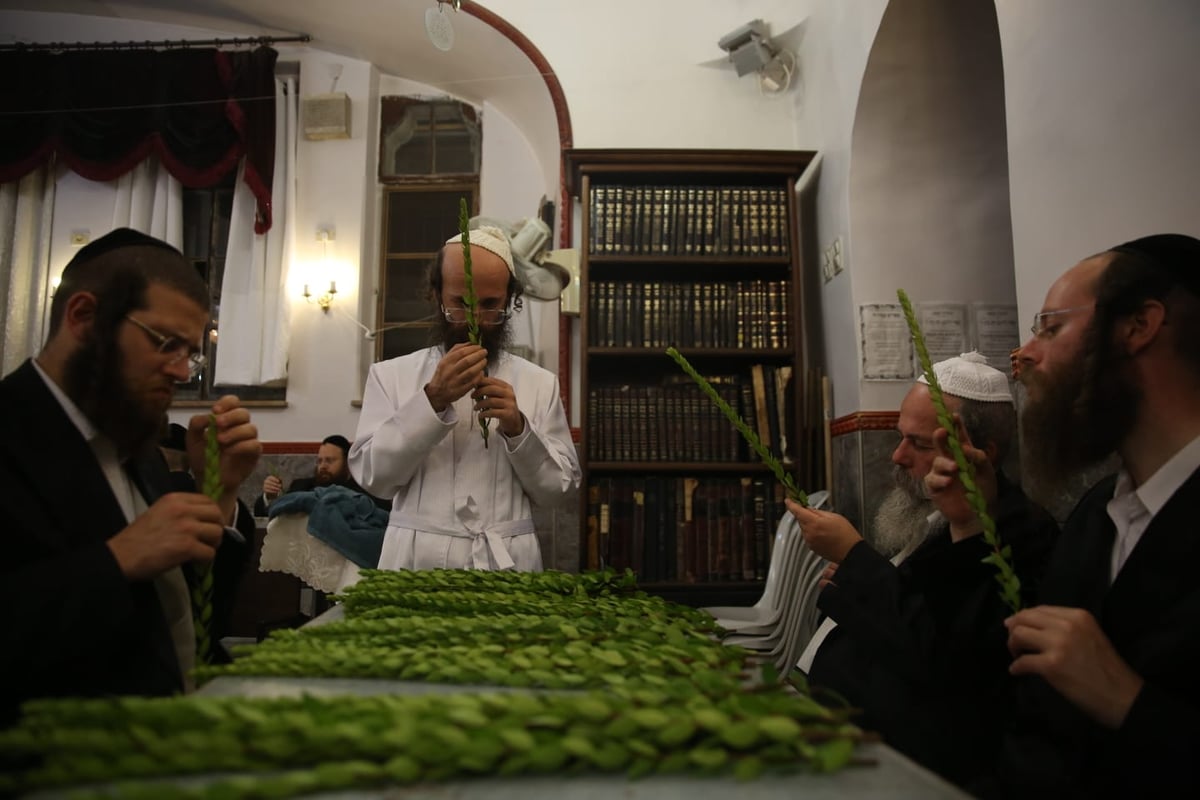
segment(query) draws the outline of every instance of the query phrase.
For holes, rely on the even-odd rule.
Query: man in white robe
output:
[[[531,502],[547,508],[570,501],[582,478],[555,374],[505,351],[510,314],[522,306],[507,237],[497,229],[487,227],[470,231],[470,252],[481,344],[469,343],[465,311],[467,290],[460,236],[449,239],[431,270],[431,295],[438,303],[442,344],[372,365],[364,391],[362,412],[349,459],[351,474],[368,493],[394,498],[378,567],[385,569],[456,568],[542,570],[542,561],[531,513]],[[480,422],[489,424],[485,440]]]

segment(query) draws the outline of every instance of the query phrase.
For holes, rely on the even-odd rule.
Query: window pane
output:
[[[473,191],[465,188],[450,190],[407,191],[390,191],[387,196],[387,234],[386,251],[390,254],[400,254],[427,253],[431,257],[458,228],[459,198],[466,196],[470,208]]]
[[[433,168],[436,173],[478,173],[478,151],[474,137],[470,136],[466,130],[461,128],[456,130],[439,130],[437,136],[436,161]]]
[[[380,346],[377,360],[383,360],[414,352],[429,346],[433,343],[431,336],[430,329],[426,327],[396,329],[384,332],[380,337]]]
[[[384,324],[400,321],[417,320],[428,316],[432,311],[432,302],[428,297],[427,269],[433,258],[410,259],[387,258],[384,304]]]
[[[396,149],[394,159],[394,175],[428,175],[432,172],[433,152],[433,145],[429,129],[423,127],[414,131],[410,140]]]

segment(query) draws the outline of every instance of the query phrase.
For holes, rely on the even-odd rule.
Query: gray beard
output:
[[[911,486],[897,486],[888,492],[875,515],[874,522],[874,536],[871,546],[889,559],[910,545],[916,545],[927,536],[929,528],[928,517],[935,509],[931,500],[912,495]]]

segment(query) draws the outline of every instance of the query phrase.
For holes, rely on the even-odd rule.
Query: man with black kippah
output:
[[[1020,378],[1028,393],[1022,421],[1028,463],[1043,483],[1059,480],[1114,453],[1120,457],[1120,471],[1094,485],[1072,512],[1047,570],[1037,604],[1007,619],[1013,674],[1021,676],[1017,725],[1007,738],[994,785],[977,787],[981,793],[1021,797],[1200,797],[1200,737],[1195,730],[1200,711],[1200,529],[1200,241],[1187,235],[1165,234],[1135,240],[1081,261],[1053,283],[1033,324],[1033,337],[1017,353]],[[953,461],[937,459],[931,480],[953,479]]]
[[[351,443],[342,435],[334,434],[324,438],[319,448],[313,476],[294,479],[288,487],[286,494],[304,491],[311,491],[318,487],[337,485],[358,493],[365,494],[380,508],[387,511],[392,507],[390,501],[367,494],[350,474],[347,459]],[[254,513],[258,516],[266,516],[271,503],[284,493],[281,480],[277,475],[268,475],[264,481],[262,494],[255,500]]]
[[[166,243],[132,230],[119,229],[82,248],[65,268],[51,306],[48,341],[40,353],[0,381],[0,538],[0,583],[13,599],[0,613],[6,643],[0,650],[0,726],[13,721],[23,700],[40,696],[165,695],[187,688],[196,639],[183,565],[210,562],[235,517],[238,488],[257,462],[262,447],[248,413],[234,397],[224,397],[188,422],[185,445],[192,474],[204,482],[206,429],[212,418],[218,434],[221,497],[217,502],[195,492],[172,492],[166,465],[156,448],[176,384],[192,379],[204,365],[201,347],[209,317],[208,289],[184,255]],[[65,465],[74,476],[71,496],[64,501],[60,476]]]

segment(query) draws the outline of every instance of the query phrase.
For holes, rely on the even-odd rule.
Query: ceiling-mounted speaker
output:
[[[351,112],[350,98],[343,92],[325,93],[302,98],[302,126],[305,138],[309,140],[345,139],[351,138],[350,128]]]

